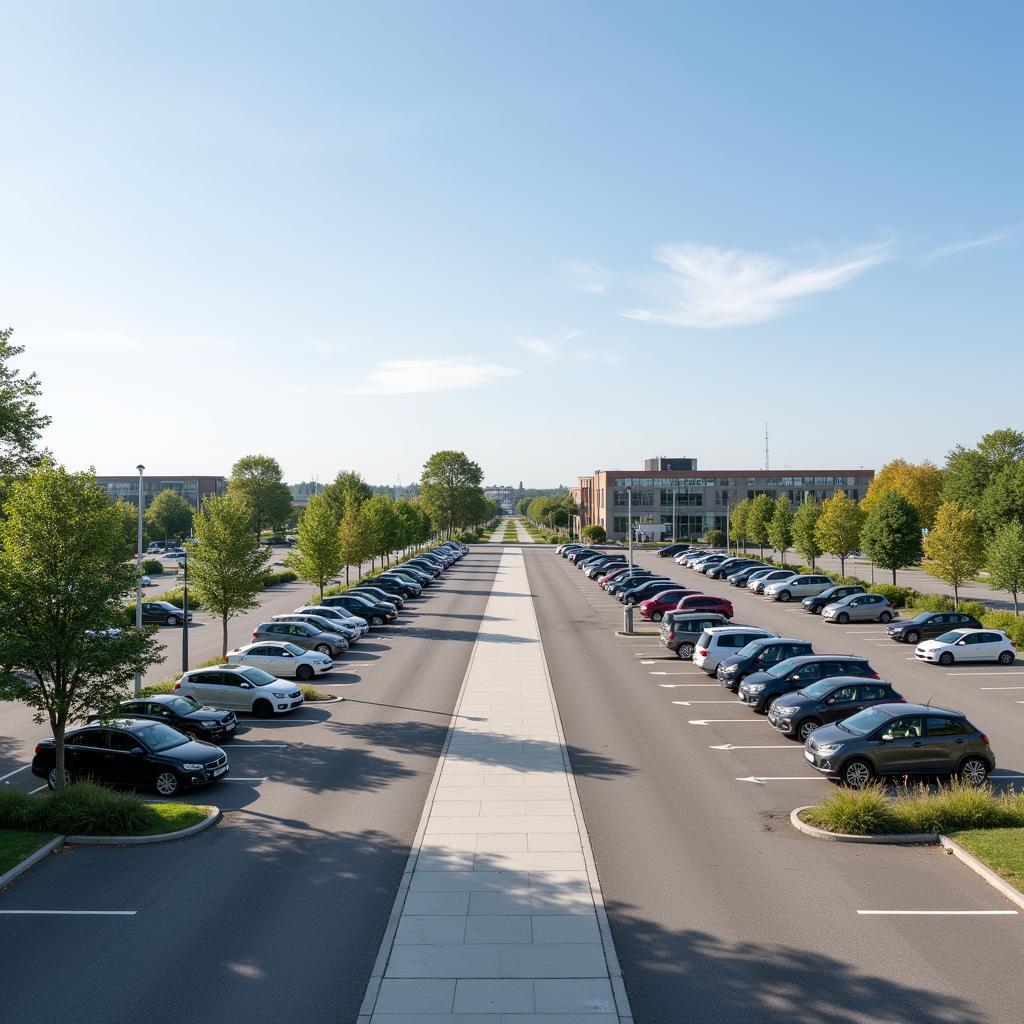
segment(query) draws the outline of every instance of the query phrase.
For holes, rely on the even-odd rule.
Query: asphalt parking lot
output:
[[[636,1018],[645,1022],[677,1022],[680,1006],[702,1006],[701,1020],[729,1022],[1007,1021],[1020,1018],[1010,979],[1024,949],[1020,914],[965,867],[937,849],[828,845],[793,830],[789,811],[829,793],[830,785],[803,766],[802,747],[780,735],[708,675],[665,651],[654,637],[617,638],[623,607],[549,548],[527,550],[527,562],[544,644],[615,938]],[[735,621],[763,626],[783,635],[811,639],[817,653],[861,653],[908,698],[949,704],[965,711],[990,734],[1003,778],[1022,774],[1024,745],[1019,735],[1024,666],[977,666],[947,670],[910,662],[912,648],[885,640],[881,625],[833,627],[794,605],[782,605],[743,593],[644,551],[637,561],[708,593],[729,595],[736,607]]]

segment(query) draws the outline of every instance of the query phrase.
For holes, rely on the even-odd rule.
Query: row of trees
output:
[[[534,522],[546,526],[551,529],[563,528],[571,524],[571,517],[578,514],[579,510],[569,491],[561,491],[549,495],[520,499],[515,506],[517,514],[524,516]]]

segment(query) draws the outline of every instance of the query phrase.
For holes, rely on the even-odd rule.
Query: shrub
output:
[[[842,576],[833,578],[837,585],[851,585],[862,586],[867,591],[874,593],[876,591],[870,581],[853,576]]]
[[[914,605],[916,599],[920,597],[920,592],[913,588],[905,586],[895,586],[891,584],[879,584],[871,588],[872,592],[886,597],[894,608],[903,608]]]
[[[933,793],[923,786],[899,791],[892,804],[892,808],[907,832],[943,833],[970,828],[988,828],[1018,826],[1023,823],[1021,812],[1024,806],[1017,795],[997,795],[988,787],[973,787],[963,782],[955,781]]]
[[[946,612],[955,610],[953,599],[947,595],[935,594],[922,594],[913,606],[914,610],[918,612]]]
[[[283,571],[266,573],[263,578],[263,583],[264,589],[274,586],[294,581],[298,579],[297,574],[291,570],[285,570]]]
[[[162,562],[158,559],[152,559],[146,558],[141,563],[141,573],[147,575],[157,575],[164,572],[164,567]]]
[[[607,541],[607,533],[604,527],[597,524],[590,524],[581,530],[582,539],[591,543],[603,543]]]
[[[183,607],[184,597],[184,591],[183,587],[177,587],[159,595],[158,599],[167,601],[175,605],[180,608]],[[197,597],[193,596],[193,592],[190,588],[189,595],[189,611],[199,611],[202,607],[201,601]]]
[[[726,536],[723,531],[715,529],[707,529],[703,535],[703,543],[712,547],[724,547],[726,543]]]
[[[35,829],[35,823],[33,805],[36,801],[26,792],[7,786],[0,788],[0,828],[13,829]]]
[[[838,789],[816,806],[804,812],[803,817],[808,823],[833,832],[854,835],[884,834],[899,830],[893,810],[881,785],[875,784],[860,790]]]
[[[464,544],[469,544],[479,542],[481,534],[479,530],[463,530],[455,536],[455,540]]]
[[[305,701],[316,701],[327,700],[335,696],[331,692],[319,689],[310,684],[300,684],[300,689]]]
[[[174,693],[174,685],[178,680],[178,676],[173,676],[169,679],[163,679],[158,683],[150,683],[149,686],[144,686],[139,692],[139,697],[154,697],[161,693]]]
[[[972,601],[961,601],[958,610],[963,613],[972,616],[981,621],[985,615],[989,612],[989,608],[980,601]]]

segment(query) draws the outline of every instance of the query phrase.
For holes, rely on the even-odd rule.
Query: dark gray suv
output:
[[[838,723],[815,730],[806,740],[804,755],[809,765],[827,777],[853,788],[863,788],[877,778],[888,776],[922,775],[926,776],[953,775],[972,785],[981,786],[995,767],[995,758],[986,735],[978,730],[958,711],[912,704],[895,703],[876,705]]]

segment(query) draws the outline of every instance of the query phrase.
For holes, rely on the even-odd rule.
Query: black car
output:
[[[231,711],[217,709],[202,705],[190,696],[171,694],[159,694],[144,698],[138,698],[120,702],[116,714],[118,718],[142,719],[162,722],[193,738],[218,742],[231,737],[237,726],[236,715]],[[101,716],[95,714],[88,719],[89,723],[102,722]]]
[[[924,612],[907,620],[890,624],[886,628],[886,635],[896,641],[915,644],[922,640],[935,638],[953,629],[974,628],[982,628],[982,624],[973,616],[958,612]]]
[[[802,599],[801,605],[805,611],[811,614],[820,614],[823,608],[848,596],[855,594],[865,593],[865,587],[858,585],[838,585],[830,588],[817,595]]]
[[[868,679],[879,678],[866,659],[851,655],[813,655],[787,659],[766,670],[751,674],[740,684],[738,695],[743,702],[760,713],[766,713],[773,700],[784,694],[800,689],[822,679],[840,676],[852,676]]]
[[[571,563],[576,564],[580,561],[590,557],[596,556],[605,553],[594,548],[581,548],[569,553],[567,557]]]
[[[381,575],[409,579],[419,584],[421,588],[425,587],[433,583],[433,576],[425,571],[406,565],[401,565],[384,571]]]
[[[221,748],[205,741],[193,739],[164,723],[133,718],[88,726],[67,731],[65,741],[65,781],[69,783],[87,779],[109,784],[151,788],[164,797],[174,796],[183,789],[202,786],[226,776],[229,770],[227,757]],[[56,785],[54,740],[46,739],[37,744],[31,767],[33,775],[46,780],[51,789]]]
[[[726,579],[731,575],[755,564],[755,560],[737,557],[728,559],[709,569],[706,575],[712,579]]]
[[[360,582],[353,587],[351,592],[356,593],[363,594],[372,598],[383,604],[391,604],[395,606],[396,610],[401,610],[404,606],[405,601],[404,597],[399,594],[392,593],[382,588],[372,584]]]
[[[749,643],[735,654],[723,659],[716,668],[716,676],[722,685],[733,692],[737,692],[743,679],[755,672],[763,671],[780,662],[791,658],[814,654],[812,643],[798,639],[769,637],[757,639]]]
[[[397,611],[393,605],[384,605],[369,597],[362,597],[351,592],[346,594],[330,596],[323,599],[323,606],[345,608],[350,614],[362,617],[372,626],[380,626],[394,621],[397,617]]]
[[[761,569],[768,569],[772,567],[756,562],[742,569],[732,573],[726,577],[729,584],[735,587],[746,587],[748,580],[753,573]]]
[[[663,548],[659,549],[658,554],[660,558],[672,557],[690,549],[690,545],[685,543],[675,543]]]
[[[367,581],[366,585],[383,591],[389,594],[398,596],[405,600],[418,596],[421,591],[420,587],[410,582],[404,582],[398,579],[380,575]]]
[[[165,601],[150,601],[141,603],[143,624],[154,623],[165,624],[169,626],[176,626],[182,623],[186,617],[183,609]],[[187,621],[192,622],[192,612],[190,611],[187,616]]]
[[[676,581],[648,572],[636,572],[630,573],[626,571],[611,581],[606,588],[606,592],[622,600],[624,594],[647,583],[658,581],[664,583],[666,589],[680,585]]]
[[[680,591],[679,598],[696,592],[674,582],[654,579],[647,582],[637,587],[624,589],[624,603],[638,605],[641,601],[652,598],[665,591]]]
[[[805,742],[810,734],[823,725],[840,721],[875,704],[887,703],[891,704],[904,703],[902,695],[895,691],[889,682],[874,679],[842,678],[824,679],[778,699],[769,707],[768,718],[771,725],[783,734]]]

